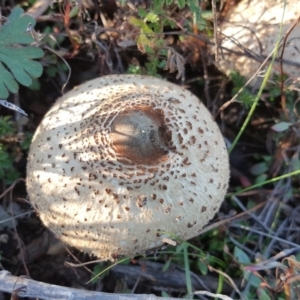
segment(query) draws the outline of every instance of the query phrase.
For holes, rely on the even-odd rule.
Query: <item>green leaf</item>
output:
[[[39,77],[42,73],[43,69],[41,64],[38,62],[33,60],[44,56],[44,52],[40,49],[30,45],[35,41],[28,30],[29,25],[34,26],[36,21],[31,16],[24,14],[23,8],[15,7],[12,11],[5,24],[0,28],[0,99],[6,99],[10,92],[15,93],[18,91],[19,83],[26,86],[30,86],[32,83],[32,77]]]
[[[166,298],[170,298],[170,296],[167,292],[163,291],[162,290],[161,295],[162,297]]]
[[[186,1],[184,0],[177,0],[179,8],[181,9],[185,7],[186,5]]]
[[[259,162],[261,163],[254,164],[250,169],[251,174],[256,175],[260,175],[268,171],[269,168],[267,164],[265,163],[267,162]]]
[[[13,48],[8,48],[0,49],[0,59],[10,70],[18,82],[28,87],[32,82],[32,81],[30,76],[35,77],[39,77],[42,73],[43,70],[41,64],[37,62],[29,59],[32,58],[39,58],[43,56],[43,52],[41,49],[32,47],[22,48],[22,52],[18,51],[21,49]]]
[[[282,122],[277,123],[271,127],[272,130],[278,132],[282,132],[287,130],[287,128],[288,130],[290,126],[294,124],[291,124],[293,123],[287,122],[282,121]]]
[[[146,10],[144,8],[140,7],[138,7],[137,11],[138,9],[138,14],[141,18],[145,18],[147,14]]]
[[[208,271],[208,267],[207,266],[202,260],[199,259],[198,258],[197,263],[198,268],[203,275],[207,275]]]
[[[0,151],[0,167],[3,168],[8,168],[12,167],[12,162],[7,152],[3,151]]]
[[[42,88],[41,87],[39,80],[36,78],[32,78],[32,83],[28,88],[33,91],[38,91]]]
[[[136,17],[131,16],[128,20],[129,24],[134,25],[138,27],[142,27],[144,24],[145,23],[141,20],[136,18]]]
[[[71,9],[69,17],[72,18],[78,15],[79,11],[79,5],[74,6],[72,9]]]
[[[12,11],[7,20],[5,24],[1,27],[0,36],[1,37],[0,41],[0,47],[13,44],[30,44],[34,41],[30,33],[25,33],[30,23],[33,27],[36,24],[35,19],[28,15],[22,13],[24,13],[23,9],[19,7],[15,7]]]
[[[257,184],[265,182],[267,179],[268,181],[268,175],[266,174],[261,174],[257,176],[254,183]]]
[[[216,240],[212,241],[209,245],[209,250],[211,251],[215,251],[217,249],[223,249],[223,245],[225,244],[221,241]]]
[[[7,71],[4,67],[0,61],[0,75],[1,73],[0,80],[0,98],[5,99],[7,99],[9,95],[7,88],[8,89],[13,93],[16,93],[18,90],[18,85],[11,73]]]
[[[153,33],[153,32],[145,22],[134,17],[130,17],[128,20],[130,24],[131,24],[140,28],[142,33]]]
[[[293,157],[292,162],[292,170],[295,171],[300,170],[300,161],[298,157]]]
[[[244,279],[246,279],[252,286],[256,287],[260,287],[260,286],[262,282],[262,280],[257,276],[251,272],[247,271],[242,272],[244,273],[243,275]]]
[[[155,23],[159,21],[159,19],[158,15],[152,12],[149,12],[146,16],[144,21],[146,21],[147,23],[147,21],[151,23]]]
[[[164,265],[162,269],[163,272],[166,272],[169,268],[171,264],[171,259],[168,259]]]
[[[22,150],[28,150],[31,144],[32,139],[33,135],[32,133],[25,132],[24,139],[20,146]]]
[[[266,289],[264,289],[260,287],[257,290],[257,295],[259,300],[271,300],[271,299]]]
[[[2,136],[12,134],[14,133],[13,123],[10,116],[3,116],[5,117],[0,117],[0,136]],[[0,144],[0,155],[1,157],[2,145],[2,144]]]
[[[251,262],[251,261],[248,255],[241,249],[236,246],[235,245],[234,252],[234,256],[239,263],[244,264],[250,264]]]
[[[154,10],[157,11],[161,11],[163,8],[165,4],[165,0],[153,0],[152,2],[153,6],[152,4]]]
[[[4,178],[3,178],[6,184],[12,184],[16,179],[20,177],[20,173],[14,169],[12,168],[9,169],[5,171],[5,175]]]

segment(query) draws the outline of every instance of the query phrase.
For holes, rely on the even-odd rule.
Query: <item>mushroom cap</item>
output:
[[[253,76],[267,56],[271,53],[275,46],[282,19],[284,8],[284,1],[280,0],[242,0],[239,4],[233,7],[227,14],[225,20],[221,23],[219,31],[220,45],[223,47],[220,53],[219,60],[217,63],[220,70],[228,75],[232,70],[236,70],[248,80]],[[300,27],[296,26],[293,31],[289,34],[285,47],[283,58],[283,70],[289,76],[299,77],[300,69],[300,57],[299,53],[300,43],[299,35],[300,31]],[[283,20],[282,37],[286,34],[288,30],[298,19],[300,8],[300,0],[289,0],[287,4]],[[249,84],[257,88],[263,79],[257,76]],[[273,69],[276,73],[280,72],[279,63],[275,63]],[[265,70],[269,67],[267,63],[261,71]],[[239,52],[240,55],[232,52],[232,51]],[[278,52],[281,53],[281,47]]]
[[[163,245],[163,239],[173,234],[185,240],[196,236],[200,230],[217,212],[224,198],[228,186],[229,174],[228,154],[223,138],[217,125],[204,105],[190,92],[176,85],[157,78],[137,75],[112,75],[95,79],[80,85],[60,98],[45,116],[34,135],[29,154],[27,173],[27,188],[30,199],[37,209],[42,222],[64,242],[81,250],[99,257],[109,259],[124,255],[133,256]]]

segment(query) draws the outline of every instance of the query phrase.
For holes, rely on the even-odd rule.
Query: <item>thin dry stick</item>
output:
[[[219,58],[219,44],[218,37],[217,22],[217,18],[216,1],[214,0],[212,0],[212,9],[213,15],[214,21],[213,19],[214,32],[215,50],[215,61],[218,62]]]
[[[213,104],[214,104],[218,101],[218,100],[221,101],[224,99],[225,89],[226,86],[229,81],[229,79],[227,78],[222,78],[222,80],[220,84],[218,84],[218,90],[213,100]],[[212,113],[215,120],[216,119],[219,112],[219,108],[217,106],[215,109],[215,105],[214,105],[213,109]],[[221,120],[225,119],[224,118],[224,112],[221,112]],[[221,126],[222,132],[224,129],[224,123],[223,121]]]
[[[1,199],[9,192],[14,189],[15,185],[19,183],[19,182],[23,182],[26,183],[26,180],[22,178],[19,178],[17,179],[12,183],[10,187],[5,190],[0,196],[0,200]]]
[[[5,271],[0,271],[0,291],[11,293],[17,292],[18,297],[38,298],[41,300],[51,300],[55,299],[66,300],[157,300],[161,299],[176,300],[176,298],[165,298],[157,297],[153,295],[148,295],[142,294],[138,295],[122,294],[111,294],[93,291],[90,291],[66,287],[63,287],[51,284],[42,283],[28,278],[22,277],[12,276],[9,272]]]
[[[289,245],[294,247],[298,249],[300,249],[300,245],[298,245],[295,243],[289,241],[282,238],[277,237],[254,229],[250,227],[241,225],[231,224],[230,227],[232,227],[246,230],[256,234],[264,236],[270,238],[268,239],[272,239],[272,238],[278,241]]]
[[[263,256],[267,258],[270,257],[270,256],[272,252],[274,248],[275,250],[275,244],[277,241],[273,238],[274,236],[277,237],[283,232],[284,228],[286,228],[288,224],[288,220],[286,219],[280,223],[280,224],[278,228],[274,234],[271,240],[272,241],[269,241],[267,246],[264,250],[263,252]]]
[[[261,262],[255,263],[257,264],[252,264],[248,266],[245,267],[244,270],[252,272],[252,271],[256,271],[267,270],[273,268],[275,268],[281,265],[283,265],[279,262],[278,261],[283,259],[299,251],[299,247],[295,247],[290,249],[285,249],[272,257],[268,259]]]
[[[212,273],[212,271],[217,273],[221,275],[228,280],[228,281],[234,289],[239,296],[241,300],[245,300],[245,299],[235,283],[231,277],[226,273],[220,270],[216,269],[209,265],[208,266],[209,269]]]
[[[35,42],[36,46],[47,50],[51,52],[60,58],[65,64],[68,69],[68,74],[66,82],[63,85],[61,89],[61,92],[64,93],[64,90],[70,79],[72,71],[71,68],[67,62],[64,57],[57,53],[57,52],[46,45],[41,43],[41,40],[43,37],[41,39],[30,23],[27,28],[27,32],[31,32],[30,33]]]
[[[300,22],[300,16],[297,21],[290,27],[284,36],[282,46],[282,50],[279,57],[280,67],[280,75],[281,82],[280,86],[281,94],[281,104],[282,108],[287,120],[288,120],[288,116],[286,106],[286,97],[284,91],[284,81],[283,62],[283,58],[284,52],[286,45],[287,39],[290,34],[294,29]]]
[[[68,266],[75,268],[79,267],[83,267],[91,264],[104,262],[108,260],[106,259],[98,259],[96,260],[95,260],[87,262],[77,264],[69,262],[65,262],[65,265]],[[74,259],[76,257],[72,255]],[[71,252],[68,253],[71,254]],[[78,260],[77,258],[76,260]]]
[[[22,243],[17,231],[16,226],[15,219],[16,217],[14,216],[12,202],[12,193],[17,183],[18,184],[20,182],[24,182],[26,183],[25,179],[21,178],[19,178],[15,180],[10,187],[5,190],[0,196],[0,200],[1,199],[8,193],[9,193],[10,204],[11,209],[10,210],[12,216],[11,221],[12,219],[14,229],[17,239],[18,244],[20,251],[23,265],[26,272],[29,276],[29,271],[25,262],[25,259],[23,250]]]
[[[234,300],[230,297],[225,295],[212,293],[207,291],[199,291],[192,293],[195,295],[204,295],[212,297],[217,298],[224,300]]]
[[[243,211],[248,213],[250,217],[254,219],[258,224],[262,226],[262,228],[263,228],[270,233],[274,233],[268,226],[264,224],[264,222],[260,220],[257,216],[248,211],[246,208],[238,198],[234,196],[232,196],[232,198]]]
[[[266,202],[263,202],[254,207],[233,217],[222,220],[214,223],[208,226],[207,226],[200,231],[199,234],[200,235],[204,233],[220,226],[223,226],[243,217],[250,217],[249,214],[256,210],[257,210],[264,206]]]
[[[205,57],[204,56],[205,54],[202,48],[200,46],[200,50],[201,56],[203,69],[204,75],[204,81],[205,83],[204,90],[207,103],[211,104],[212,102],[210,98],[209,89],[210,84],[210,80],[208,74],[207,66]]]
[[[23,244],[24,246],[24,244],[20,238],[18,234],[17,228],[14,216],[13,207],[12,203],[13,205],[12,197],[13,189],[11,189],[10,192],[10,196],[9,198],[11,207],[10,212],[11,212],[13,225],[16,237],[20,251],[20,252],[22,263],[26,272],[27,276],[31,275],[30,274],[25,261],[24,250]]]
[[[140,275],[139,275],[135,283],[135,284],[132,289],[131,292],[134,293],[140,281],[141,277]]]
[[[244,89],[257,75],[260,71],[265,65],[269,60],[270,58],[273,54],[276,48],[277,47],[275,47],[262,63],[258,69],[253,75],[239,90],[234,96],[234,97],[222,105],[222,107],[218,110],[221,111],[222,111],[230,105],[231,103],[236,102],[236,99],[239,95]]]
[[[65,249],[71,257],[75,260],[80,264],[84,264],[69,250],[69,248],[65,245],[64,244]],[[95,275],[94,274],[91,270],[84,266],[83,266],[85,270],[91,274]],[[68,262],[65,262],[65,265],[68,266]]]
[[[0,220],[0,224],[6,223],[7,222],[12,221],[13,218],[17,219],[22,217],[26,217],[25,216],[30,214],[35,211],[31,210],[28,210],[30,211],[27,211],[23,213],[21,213],[12,217],[6,218],[7,219],[2,219]]]
[[[208,286],[201,277],[194,273],[195,272],[190,271],[191,278],[192,278],[197,282],[198,282],[200,286],[204,289],[209,290],[207,291],[211,290],[209,286]],[[176,266],[175,269],[181,271],[183,273],[187,272],[186,271],[185,268],[178,266]],[[193,286],[194,288],[194,283]]]

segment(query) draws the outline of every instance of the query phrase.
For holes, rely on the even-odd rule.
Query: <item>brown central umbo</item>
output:
[[[165,132],[164,115],[161,110],[146,106],[134,106],[136,107],[131,107],[120,112],[111,125],[111,131],[110,136],[112,140],[114,149],[117,155],[117,160],[127,164],[144,164],[151,165],[156,164],[167,159],[168,149],[168,143]]]

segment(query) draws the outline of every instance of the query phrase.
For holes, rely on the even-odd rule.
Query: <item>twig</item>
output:
[[[18,234],[17,227],[14,216],[12,219],[13,226],[15,233],[17,241],[20,251],[20,255],[22,262],[22,263],[27,274],[28,277],[30,274],[25,261],[24,248],[24,244],[22,240],[21,239]],[[9,194],[10,196],[10,212],[13,217],[14,215],[13,208],[13,204],[12,197],[13,189],[11,189]]]
[[[28,9],[27,13],[31,15],[32,17],[36,19],[42,15],[50,6],[52,2],[52,0],[39,0],[35,2],[35,3],[32,7]]]
[[[282,50],[279,57],[280,67],[280,82],[281,100],[281,104],[282,108],[287,120],[288,120],[288,118],[286,106],[286,99],[284,91],[284,81],[283,74],[284,76],[283,67],[283,58],[284,52],[288,37],[294,29],[300,22],[300,16],[297,21],[291,26],[285,34],[283,40],[282,46]]]
[[[28,27],[27,26],[27,31],[30,32],[37,46],[47,50],[53,53],[59,57],[65,64],[68,69],[68,74],[66,82],[63,85],[61,89],[61,92],[64,93],[64,90],[66,86],[69,82],[71,76],[71,72],[72,72],[71,68],[67,62],[64,57],[57,53],[57,52],[46,45],[41,43],[41,37],[40,39],[37,33],[34,29],[30,23]]]
[[[281,238],[274,236],[271,235],[254,229],[250,227],[241,225],[231,224],[230,227],[238,228],[243,229],[262,236],[268,237],[270,239],[274,238],[273,239],[286,244],[294,247],[298,249],[300,249],[300,245],[297,245],[297,244]]]
[[[265,202],[262,202],[254,207],[233,217],[222,220],[214,223],[208,226],[207,226],[200,231],[199,234],[200,235],[211,230],[220,226],[223,226],[243,217],[250,217],[249,214],[249,213],[259,209],[265,205]]]
[[[65,262],[65,265],[68,266],[75,268],[79,267],[83,267],[91,264],[99,263],[107,261],[107,259],[99,259],[95,260],[82,263],[81,262],[77,264],[69,262]],[[75,259],[75,256],[72,255],[74,259]],[[68,253],[71,254],[71,252]],[[79,260],[77,259],[76,259],[77,261]]]
[[[210,84],[210,80],[208,74],[207,66],[206,61],[207,61],[205,57],[204,56],[205,54],[202,48],[200,46],[200,51],[201,55],[203,70],[203,75],[205,84],[204,87],[204,91],[206,99],[206,103],[210,105],[212,102],[210,98],[209,89]]]
[[[258,217],[247,210],[247,209],[237,197],[233,196],[232,195],[232,199],[243,211],[248,213],[251,218],[252,218],[268,232],[273,234],[274,233],[268,226],[264,224],[265,223],[258,218]]]
[[[157,297],[154,295],[150,295],[142,294],[138,295],[132,294],[133,295],[119,294],[111,294],[94,291],[82,290],[73,288],[57,286],[57,285],[43,283],[27,278],[23,277],[19,277],[11,275],[8,271],[0,271],[0,291],[12,293],[18,289],[18,297],[38,298],[41,300],[51,300],[55,299],[66,300],[132,300],[136,299],[141,300],[154,300],[161,299],[176,300],[176,298],[165,298]]]
[[[227,279],[228,281],[234,289],[239,296],[241,300],[245,300],[245,299],[235,283],[231,277],[226,273],[220,270],[216,269],[209,265],[208,267],[211,272],[215,272]]]
[[[274,236],[276,237],[282,234],[283,229],[287,226],[288,220],[286,219],[281,222],[283,223],[280,223],[279,227],[269,243],[268,244],[263,253],[264,257],[268,258],[272,252],[273,249],[275,249],[275,243],[278,242],[278,241],[274,239]]]
[[[218,37],[217,22],[217,18],[216,1],[214,0],[212,0],[212,4],[213,20],[214,33],[215,51],[215,62],[217,63],[219,60],[219,44]]]
[[[228,107],[231,103],[236,102],[238,101],[236,99],[240,94],[249,84],[259,73],[263,67],[267,64],[270,58],[273,54],[276,49],[275,47],[271,52],[265,59],[261,64],[260,66],[257,70],[247,81],[239,90],[234,96],[234,97],[222,105],[222,107],[218,110],[222,111]]]
[[[215,294],[210,292],[204,291],[199,291],[192,293],[195,295],[204,295],[217,298],[225,300],[234,300],[230,297],[225,295],[219,294]]]
[[[19,178],[17,179],[13,182],[9,188],[8,188],[0,195],[0,199],[1,199],[9,192],[15,188],[16,184],[20,183],[18,182],[22,182],[26,183],[26,180],[22,178]]]
[[[65,249],[69,254],[72,258],[78,262],[80,263],[78,264],[82,264],[83,268],[89,273],[93,275],[94,275],[94,273],[82,263],[81,262],[70,250],[65,244]],[[74,267],[73,270],[76,274],[77,272]],[[65,262],[65,265],[68,266],[68,262]],[[77,266],[79,265],[74,265]]]

